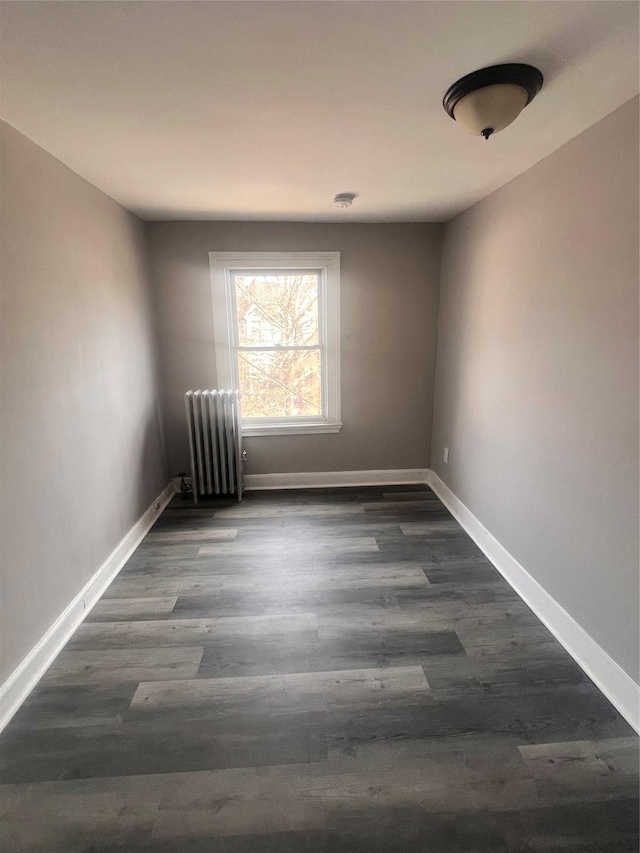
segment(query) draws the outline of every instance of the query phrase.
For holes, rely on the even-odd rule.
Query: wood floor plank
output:
[[[424,661],[423,666],[432,689],[438,696],[463,696],[470,693],[500,695],[557,690],[560,685],[579,685],[588,683],[586,675],[567,653],[556,644],[542,644],[537,646],[535,652],[528,648],[523,655],[508,654],[473,657],[466,654],[453,658],[448,655],[440,657],[435,655]]]
[[[411,496],[401,500],[386,499],[382,501],[363,502],[362,504],[364,511],[381,511],[393,513],[408,513],[416,510],[421,511],[432,509],[440,509],[441,505],[437,498],[428,498]]]
[[[285,773],[279,768],[266,768],[261,776],[250,777],[240,771],[222,771],[217,774],[215,793],[212,778],[186,779],[176,797],[168,796],[161,800],[152,838],[160,841],[197,836],[234,835],[248,829],[255,833],[268,833],[286,830],[336,830],[346,821],[361,827],[369,821],[371,835],[375,835],[374,827],[382,828],[375,815],[380,808],[405,807],[410,813],[452,811],[484,807],[493,801],[501,811],[525,806],[534,795],[533,783],[522,770],[508,774],[496,773],[492,782],[468,765],[455,769],[445,768],[438,774],[425,773],[424,760],[407,767],[404,758],[398,763],[368,766],[357,764],[350,758],[326,765],[300,765],[295,772]],[[216,811],[203,805],[212,798],[225,805]],[[402,829],[398,822],[389,820],[389,828],[394,826],[402,839]],[[388,845],[394,833],[387,837]]]
[[[386,501],[404,501],[427,500],[433,501],[437,505],[442,506],[439,500],[435,494],[430,488],[426,487],[419,489],[408,489],[405,487],[400,487],[395,491],[385,489],[382,493],[382,498]]]
[[[158,596],[165,597],[176,597],[180,595],[217,594],[220,590],[220,583],[216,578],[206,574],[194,574],[175,572],[166,577],[154,574],[135,574],[123,573],[113,581],[106,593],[110,599],[123,599],[153,597],[154,593]]]
[[[260,556],[265,554],[274,553],[279,555],[291,551],[297,554],[304,553],[320,554],[324,553],[341,555],[356,552],[377,552],[379,548],[375,537],[358,537],[297,541],[293,541],[289,538],[280,538],[264,539],[250,543],[243,538],[240,542],[231,544],[223,543],[202,546],[199,551],[199,556],[220,556],[224,555],[245,556]]]
[[[148,542],[144,540],[128,561],[127,568],[138,564],[142,564],[146,561],[154,559],[161,560],[170,560],[189,559],[196,556],[200,547],[200,543],[181,543],[173,545],[169,543],[158,543]]]
[[[461,536],[465,535],[460,525],[454,519],[446,518],[430,521],[426,521],[401,523],[399,526],[404,536],[436,537],[444,533]]]
[[[271,505],[257,506],[248,504],[216,511],[216,520],[228,519],[297,517],[302,516],[338,516],[343,518],[347,515],[359,515],[364,512],[363,506],[358,503],[346,507],[341,505],[329,504],[311,503],[307,504]]]
[[[232,767],[257,767],[323,761],[327,756],[326,740],[317,713],[289,717],[285,725],[277,729],[265,721],[261,725],[245,726],[241,731],[225,731],[205,720],[172,721],[170,725],[150,727],[146,721],[84,727],[80,726],[52,729],[35,729],[28,732],[17,730],[6,737],[0,757],[0,784],[40,781],[183,772]]]
[[[404,666],[423,666],[432,656],[445,657],[465,654],[462,646],[455,632],[425,632],[411,635],[401,634],[369,635],[350,637],[345,640],[324,640],[301,638],[296,635],[274,638],[262,638],[258,641],[223,641],[208,645],[205,649],[198,673],[198,678],[240,677],[268,674],[302,673],[370,669]]]
[[[475,557],[470,559],[456,559],[444,564],[435,562],[428,566],[424,570],[430,584],[457,584],[493,582],[498,574],[497,570],[487,561],[479,560]]]
[[[101,650],[74,651],[65,649],[57,657],[43,678],[41,683],[46,685],[105,684],[116,682],[138,682],[148,680],[192,678],[196,675],[203,652],[203,646],[194,647],[134,648],[110,648]]]
[[[468,613],[460,616],[446,614],[434,609],[389,606],[373,607],[369,605],[359,606],[355,604],[337,605],[324,612],[318,609],[318,629],[320,638],[329,639],[358,634],[382,633],[389,631],[411,633],[418,632],[455,630],[466,651],[479,649],[494,653],[511,641],[528,640],[548,641],[550,636],[548,630],[531,613],[514,618],[509,612],[497,607],[482,617]]]
[[[243,577],[256,586],[258,576],[261,583],[267,584],[272,577],[299,574],[302,578],[307,577],[316,586],[328,586],[332,580],[331,576],[341,574],[345,579],[356,574],[365,586],[371,586],[367,579],[397,577],[399,582],[410,576],[419,586],[426,586],[429,582],[424,570],[430,566],[420,560],[411,559],[391,561],[374,551],[364,553],[330,554],[328,559],[320,557],[316,554],[287,553],[239,556],[235,555],[203,556],[187,561],[175,561],[172,565],[161,562],[130,568],[120,574],[109,589],[109,594],[122,583],[133,583],[137,580],[160,583],[176,578],[185,577],[191,579],[199,575],[201,580],[221,584],[235,578]],[[490,581],[495,579],[495,570],[491,571]],[[376,558],[363,560],[362,556]],[[340,582],[340,577],[335,577],[335,582]]]
[[[157,777],[130,777],[127,783],[120,778],[116,784],[101,788],[94,780],[67,783],[49,782],[0,786],[0,836],[5,850],[17,853],[84,853],[108,844],[135,845],[151,838],[151,833],[158,816],[158,805],[162,790],[154,791],[152,785],[136,784],[137,780]]]
[[[430,690],[422,668],[416,666],[383,669],[371,669],[228,678],[189,680],[175,682],[171,685],[161,682],[146,682],[139,685],[131,704],[131,708],[145,711],[183,709],[189,714],[201,708],[207,711],[212,707],[231,709],[248,703],[254,703],[265,710],[282,707],[293,707],[300,710],[307,708],[314,710],[336,706],[356,707],[392,703],[407,697],[416,697]]]
[[[160,531],[152,531],[147,538],[150,545],[154,545],[158,543],[176,544],[181,543],[193,543],[203,540],[220,540],[224,541],[236,539],[238,528],[207,527],[191,531],[182,531],[180,530],[168,532]]]
[[[137,650],[145,648],[161,650],[165,648],[174,649],[183,646],[202,646],[221,637],[259,637],[292,633],[297,635],[311,632],[315,636],[317,632],[317,616],[312,613],[296,613],[294,614],[229,617],[216,619],[178,619],[155,621],[83,623],[69,643],[66,649],[110,649]]]
[[[621,721],[613,708],[603,697],[595,695],[587,688],[561,686],[552,691],[530,691],[505,695],[478,694],[440,695],[434,689],[420,696],[416,695],[412,704],[400,703],[363,709],[359,715],[343,713],[340,708],[331,709],[328,733],[353,749],[359,744],[387,739],[393,742],[400,740],[447,740],[452,747],[456,738],[489,734],[504,737],[518,736],[521,743],[547,743],[581,739],[587,736],[594,739],[631,735],[628,725]]]
[[[525,604],[497,572],[490,579],[485,581],[429,584],[429,586],[420,588],[416,587],[408,590],[397,589],[395,594],[401,606],[411,608],[430,605],[437,609],[443,603],[459,601],[477,605],[500,603],[498,602]]]
[[[638,769],[640,756],[637,737],[629,737],[587,741],[576,741],[520,745],[519,750],[537,781],[538,796],[552,805],[561,802],[580,802],[596,795],[603,800],[632,798],[638,794]]]
[[[121,722],[127,712],[138,682],[115,683],[107,681],[84,684],[67,685],[39,683],[12,719],[7,738],[15,730],[47,728],[51,729],[56,728],[96,726]],[[0,756],[4,748],[4,739],[0,739]]]
[[[412,566],[390,569],[386,566],[354,566],[347,568],[336,568],[328,567],[326,571],[320,572],[311,569],[303,572],[295,569],[285,572],[273,571],[259,584],[264,596],[274,595],[279,592],[294,591],[298,592],[333,589],[353,589],[382,587],[395,589],[429,585],[429,581],[421,570]],[[217,576],[220,592],[227,593],[252,592],[256,591],[256,579],[251,573],[241,574],[225,573]]]
[[[262,591],[256,588],[227,590],[202,594],[195,592],[179,596],[170,618],[198,618],[253,615],[273,615],[291,613],[317,612],[339,604],[353,603],[363,606],[400,608],[396,599],[397,587],[390,589],[384,584],[367,587],[337,584],[335,588],[281,587],[272,588]]]
[[[542,808],[533,808],[497,815],[496,820],[508,845],[509,853],[592,853],[637,853],[639,832],[639,808],[638,797],[629,799],[604,802],[588,802],[569,805],[565,804]]]
[[[150,619],[168,615],[173,609],[177,601],[177,595],[160,597],[117,599],[102,598],[95,605],[84,622],[113,621]]]

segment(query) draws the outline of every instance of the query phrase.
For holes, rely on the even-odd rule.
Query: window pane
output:
[[[320,350],[316,349],[297,351],[245,351],[237,353],[240,391],[242,395],[241,401],[243,418],[321,416],[321,404]]]
[[[238,273],[234,274],[239,338],[239,346],[313,345],[318,343],[318,272],[281,274],[248,274]]]

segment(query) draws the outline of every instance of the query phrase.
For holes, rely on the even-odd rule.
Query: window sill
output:
[[[342,423],[320,423],[310,424],[289,424],[242,425],[242,436],[246,437],[278,435],[300,435],[317,434],[338,433],[342,427]]]

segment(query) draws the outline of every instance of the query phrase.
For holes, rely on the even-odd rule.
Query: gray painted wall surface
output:
[[[171,475],[189,467],[183,396],[188,389],[216,387],[215,358],[208,251],[341,251],[341,315],[342,429],[339,434],[279,437],[254,437],[245,441],[248,457],[248,473],[416,468],[428,467],[429,457],[439,280],[441,225],[428,224],[333,224],[210,222],[149,222],[153,282],[159,300],[168,458]]]
[[[514,557],[634,679],[638,679],[638,103],[637,97],[445,226],[431,467]],[[450,447],[449,464],[443,464],[443,446]]]
[[[0,683],[4,681],[76,595],[167,483],[156,393],[157,365],[143,223],[5,123],[0,122],[1,161],[1,321],[2,404],[1,419]]]

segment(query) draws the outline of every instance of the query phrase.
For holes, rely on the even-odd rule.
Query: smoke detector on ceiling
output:
[[[351,206],[355,197],[355,194],[349,193],[340,193],[342,194],[335,195],[333,199],[333,203],[340,208],[347,208]]]

